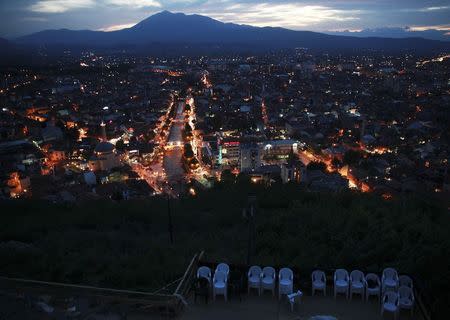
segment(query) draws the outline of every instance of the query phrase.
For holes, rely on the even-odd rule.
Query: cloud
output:
[[[428,7],[419,9],[419,11],[423,12],[436,11],[445,10],[450,9],[450,6],[436,6],[434,7]]]
[[[399,10],[402,12],[412,12],[429,13],[448,10],[450,9],[450,6],[432,6],[428,7],[412,8],[406,8]]]
[[[95,1],[91,0],[40,0],[34,4],[29,7],[30,10],[34,12],[45,13],[61,13],[72,10],[91,7],[95,6]]]
[[[433,30],[446,31],[450,31],[450,24],[446,24],[448,25],[438,25],[420,26],[412,26],[408,27],[409,30],[414,31],[422,31]]]
[[[22,19],[23,21],[40,22],[45,22],[49,21],[48,18],[40,17],[23,17]]]
[[[39,0],[34,4],[29,7],[29,10],[40,13],[63,13],[65,12],[79,9],[90,8],[100,5],[109,6],[125,7],[129,8],[138,9],[146,7],[162,7],[161,3],[156,0],[104,0],[100,1],[90,0]]]
[[[106,0],[106,4],[114,5],[122,7],[140,8],[147,7],[162,7],[161,3],[155,0]]]
[[[343,10],[321,5],[304,5],[297,3],[280,3],[276,4],[270,3],[261,3],[257,4],[231,4],[222,8],[215,8],[211,7],[201,10],[201,14],[206,14],[218,20],[258,26],[281,26],[296,29],[317,25],[324,22],[336,21],[340,22],[345,21],[359,20],[358,14],[364,13],[360,10]]]
[[[135,24],[136,26],[136,21],[135,23],[123,24],[113,25],[106,27],[98,29],[99,31],[103,31],[108,32],[120,30],[133,27]]]

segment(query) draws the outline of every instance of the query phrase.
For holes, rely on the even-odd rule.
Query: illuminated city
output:
[[[449,171],[450,115],[450,36],[449,3],[434,0],[425,6],[417,1],[399,1],[387,10],[384,1],[292,2],[212,1],[75,1],[29,0],[19,4],[0,4],[4,39],[0,39],[0,206],[0,319],[300,319],[311,320],[388,319],[447,319],[449,314],[450,284],[450,175]],[[181,13],[160,10],[180,8]]]

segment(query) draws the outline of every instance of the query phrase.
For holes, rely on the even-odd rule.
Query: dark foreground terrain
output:
[[[378,271],[388,266],[396,267],[400,272],[412,275],[435,315],[447,314],[450,288],[450,222],[447,209],[439,206],[433,198],[407,197],[386,202],[375,196],[349,193],[332,195],[302,192],[295,186],[275,186],[270,189],[252,188],[245,184],[231,186],[225,184],[194,197],[168,201],[160,198],[134,202],[90,202],[73,205],[14,201],[1,203],[0,238],[0,274],[4,276],[128,289],[150,290],[158,288],[181,276],[194,253],[204,249],[209,260],[245,263],[247,258],[249,224],[243,213],[249,193],[256,194],[258,203],[255,218],[255,241],[251,262],[263,265],[287,265],[309,270],[317,267],[323,269],[346,268]],[[174,245],[170,244],[168,221],[168,205],[172,216],[174,237]]]

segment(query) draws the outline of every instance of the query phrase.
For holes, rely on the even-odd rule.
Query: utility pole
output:
[[[247,201],[247,205],[245,209],[244,208],[244,213],[246,217],[248,220],[248,233],[247,256],[247,265],[250,265],[252,256],[253,256],[255,243],[255,226],[256,204],[256,200],[257,200],[255,195],[249,195]]]
[[[170,243],[172,246],[174,242],[173,235],[173,230],[172,219],[171,212],[170,201],[170,197],[168,193],[167,196],[167,203],[168,221],[168,227],[170,242]]]

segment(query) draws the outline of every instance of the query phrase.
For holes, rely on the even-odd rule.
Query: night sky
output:
[[[112,30],[131,26],[153,14],[165,10],[206,15],[222,21],[259,26],[278,26],[298,30],[328,31],[357,30],[372,28],[409,27],[413,30],[432,29],[446,30],[450,33],[450,0],[319,0],[254,1],[250,0],[239,1],[233,0],[85,0],[0,0],[0,37],[13,37],[31,33],[46,29],[57,29],[64,28],[75,29]]]

